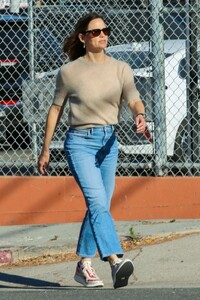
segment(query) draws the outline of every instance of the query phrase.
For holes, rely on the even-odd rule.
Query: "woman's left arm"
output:
[[[145,111],[144,106],[141,100],[142,99],[139,99],[135,101],[129,101],[128,105],[135,119],[136,128],[136,132],[139,133],[144,133],[144,132],[146,128]]]

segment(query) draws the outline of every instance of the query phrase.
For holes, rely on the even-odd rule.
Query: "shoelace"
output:
[[[85,263],[80,266],[84,269],[82,270],[88,273],[90,277],[97,277],[97,276],[94,269],[91,265],[92,264],[85,262],[87,263]]]

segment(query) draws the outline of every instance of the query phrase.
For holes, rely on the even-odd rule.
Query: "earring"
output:
[[[83,48],[85,48],[85,43],[83,43]]]

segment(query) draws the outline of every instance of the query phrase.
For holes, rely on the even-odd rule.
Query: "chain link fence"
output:
[[[0,1],[1,24],[0,41],[0,64],[1,68],[0,99],[0,175],[39,175],[37,169],[37,161],[43,139],[46,115],[53,98],[56,75],[60,66],[66,62],[62,52],[62,44],[65,37],[70,34],[79,18],[90,11],[95,11],[101,14],[106,20],[107,25],[112,29],[107,53],[115,58],[127,61],[132,67],[137,87],[140,93],[146,108],[147,129],[144,135],[136,134],[133,119],[127,107],[123,105],[120,121],[117,130],[119,145],[119,155],[117,175],[122,176],[198,176],[200,167],[199,114],[200,86],[199,82],[200,70],[200,46],[199,42],[200,18],[200,1],[186,0],[182,1],[141,0],[135,1],[131,0],[123,1],[114,0],[84,1],[22,1],[18,12],[11,12],[10,1]],[[67,114],[68,108],[66,105],[64,114],[54,136],[51,146],[51,161],[48,175],[70,175],[63,151],[63,144],[67,127]]]

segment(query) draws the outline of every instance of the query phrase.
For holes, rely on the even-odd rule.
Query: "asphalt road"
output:
[[[44,299],[53,300],[74,299],[78,300],[87,299],[103,300],[101,299],[114,300],[126,300],[130,299],[145,300],[164,300],[168,299],[173,300],[180,300],[191,299],[195,300],[200,298],[200,288],[186,288],[172,289],[174,288],[166,289],[160,289],[156,288],[152,289],[123,289],[119,289],[115,290],[111,289],[91,289],[93,290],[83,288],[77,289],[60,288],[58,289],[46,289],[40,290],[30,289],[32,290],[24,289],[0,289],[0,299],[3,300],[28,300],[26,299],[32,300],[39,299],[46,300]]]

